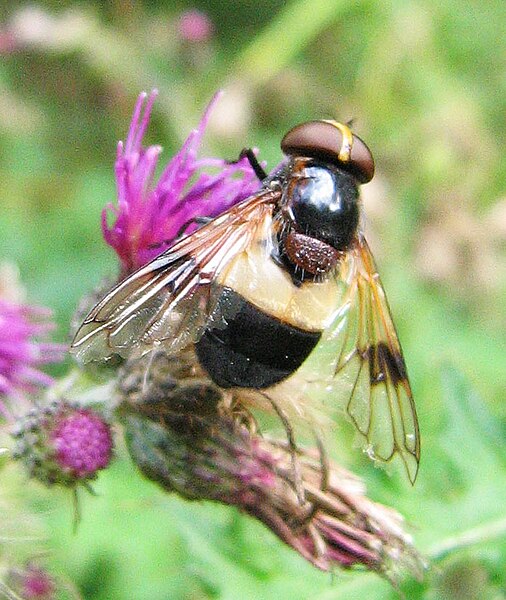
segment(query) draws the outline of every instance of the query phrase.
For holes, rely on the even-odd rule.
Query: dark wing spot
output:
[[[369,346],[366,351],[362,353],[363,358],[368,361],[369,365],[370,383],[373,385],[385,382],[388,377],[396,387],[401,382],[407,380],[407,376],[405,364],[401,354],[390,348],[382,341],[378,344],[373,346]]]

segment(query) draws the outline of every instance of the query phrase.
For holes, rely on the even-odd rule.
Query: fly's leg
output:
[[[231,161],[226,161],[230,164],[236,164],[242,160],[242,159],[247,158],[249,163],[259,180],[262,182],[268,177],[268,175],[263,168],[259,162],[254,152],[251,148],[243,148],[237,160]]]
[[[326,549],[326,545],[320,534],[311,522],[320,508],[317,501],[313,501],[310,509],[307,514],[297,525],[296,530],[301,530],[306,529],[313,542],[316,554],[319,557],[323,556]],[[324,445],[320,437],[316,431],[313,431],[317,446],[319,455],[320,490],[323,494],[327,491],[329,483],[329,467],[328,456]]]
[[[294,481],[293,486],[299,502],[301,506],[305,505],[306,501],[299,460],[297,455],[298,451],[293,430],[289,420],[286,414],[276,402],[266,394],[262,393],[262,394],[269,402],[278,416],[286,432],[289,451],[290,451]]]
[[[201,226],[205,225],[214,219],[211,217],[199,216],[195,216],[197,217],[193,217],[183,224],[177,233],[175,239],[178,240],[181,238],[189,227],[194,224]]]

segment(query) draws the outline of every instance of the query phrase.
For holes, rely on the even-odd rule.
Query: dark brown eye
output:
[[[374,175],[374,160],[368,146],[356,135],[352,134],[352,147],[348,160],[343,160],[342,155],[346,140],[343,140],[341,125],[331,121],[310,121],[294,127],[285,135],[281,143],[281,148],[284,153],[290,156],[305,156],[329,160],[343,169],[353,174],[360,183],[368,183]]]

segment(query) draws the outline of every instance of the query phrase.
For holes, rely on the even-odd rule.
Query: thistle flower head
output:
[[[174,241],[183,228],[188,225],[185,233],[191,232],[194,218],[217,216],[225,210],[253,193],[260,186],[246,158],[230,165],[225,160],[209,158],[197,159],[197,153],[212,109],[219,96],[213,98],[197,128],[192,131],[177,154],[171,159],[155,183],[154,176],[161,150],[160,146],[142,147],[142,141],[149,123],[152,107],[158,92],[154,91],[148,96],[141,94],[136,104],[126,142],[119,142],[115,167],[117,191],[117,205],[108,205],[102,215],[102,227],[105,240],[116,251],[121,262],[122,276],[132,272],[159,254],[168,245]],[[112,213],[113,223],[108,225],[108,213]]]
[[[165,488],[191,500],[212,500],[235,506],[264,523],[283,541],[320,569],[330,571],[336,567],[349,568],[360,564],[393,580],[400,571],[407,570],[420,577],[424,563],[413,548],[411,539],[403,530],[401,516],[393,510],[367,499],[361,480],[333,464],[324,465],[316,450],[298,448],[296,456],[286,441],[278,441],[261,436],[228,408],[221,391],[210,382],[190,376],[175,386],[174,370],[179,366],[161,355],[150,363],[150,382],[145,379],[145,366],[136,367],[133,362],[126,368],[119,386],[124,395],[123,415],[129,451],[134,461],[144,474]]]
[[[31,475],[48,485],[57,484],[72,486],[95,478],[99,470],[106,468],[111,460],[113,443],[109,424],[100,416],[90,409],[76,408],[63,402],[55,402],[49,406],[33,408],[24,420],[20,420],[13,434],[16,440],[16,445],[13,455],[24,462]]]
[[[0,299],[0,414],[8,414],[6,400],[13,401],[18,400],[27,392],[33,392],[39,387],[48,385],[52,383],[52,378],[39,369],[43,364],[60,361],[65,353],[62,345],[39,341],[54,326],[50,321],[50,312],[43,308],[14,303]]]

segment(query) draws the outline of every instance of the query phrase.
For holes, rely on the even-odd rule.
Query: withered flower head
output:
[[[419,577],[423,570],[423,562],[414,549],[410,537],[403,530],[401,516],[393,510],[367,499],[362,481],[340,467],[323,461],[316,450],[299,448],[296,454],[287,442],[262,437],[243,414],[239,414],[224,401],[222,391],[210,382],[182,369],[182,363],[158,354],[150,363],[146,379],[146,361],[132,362],[124,368],[120,383],[123,402],[121,409],[130,455],[142,472],[168,490],[191,500],[212,500],[236,507],[263,522],[281,539],[318,568],[329,572],[337,566],[348,568],[359,564],[394,580],[399,572],[407,569]]]

